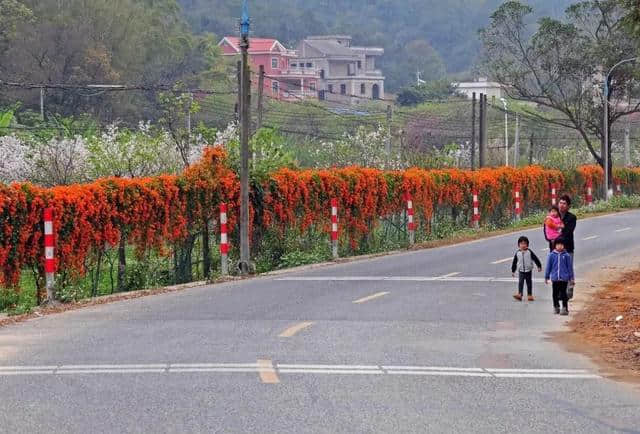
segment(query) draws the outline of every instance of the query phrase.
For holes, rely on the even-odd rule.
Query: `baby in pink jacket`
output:
[[[554,204],[550,209],[544,223],[545,237],[551,244],[558,238],[560,237],[562,229],[565,227],[560,216],[559,208]],[[550,246],[550,251],[553,250]]]

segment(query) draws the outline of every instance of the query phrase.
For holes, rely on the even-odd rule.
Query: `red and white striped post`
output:
[[[480,217],[479,202],[479,196],[478,191],[474,189],[472,193],[473,197],[473,213],[472,220],[475,228],[479,228]]]
[[[514,192],[515,198],[515,219],[520,221],[521,217],[522,208],[521,205],[521,190],[519,185],[517,185]]]
[[[590,178],[587,182],[586,187],[586,202],[589,207],[593,204],[593,182]]]
[[[415,226],[414,215],[413,202],[411,196],[407,193],[406,199],[408,226],[407,226],[409,238],[409,244],[414,246],[415,242]]]
[[[336,259],[338,258],[338,201],[334,197],[331,201],[331,230],[332,252],[333,258]]]
[[[47,295],[47,302],[53,302],[55,298],[54,288],[55,282],[55,276],[56,268],[54,252],[55,243],[53,219],[54,209],[49,207],[44,209],[44,248],[45,260],[44,264],[45,280]]]
[[[227,204],[223,202],[220,206],[220,242],[221,264],[221,274],[224,276],[228,275],[229,270],[228,263],[228,254],[229,250],[228,237],[228,229],[227,208]]]
[[[556,183],[552,183],[551,186],[551,204],[553,205],[557,205],[557,185]]]

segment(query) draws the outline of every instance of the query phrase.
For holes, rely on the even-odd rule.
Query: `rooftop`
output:
[[[311,40],[338,40],[336,39],[343,40],[352,40],[352,37],[348,35],[318,35],[314,36],[310,36],[304,39]]]
[[[270,52],[277,48],[277,51],[286,52],[291,51],[286,49],[277,39],[269,38],[249,38],[249,53],[264,52]],[[220,45],[225,42],[229,44],[238,52],[240,52],[240,38],[233,36],[227,36],[218,44]]]

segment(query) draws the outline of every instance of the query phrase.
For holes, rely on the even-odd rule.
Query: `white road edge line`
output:
[[[391,375],[403,375],[426,376],[446,376],[469,377],[492,377],[491,373],[483,372],[471,372],[449,371],[412,371],[409,370],[405,371],[389,371],[388,374]]]
[[[383,369],[389,371],[407,370],[408,371],[441,371],[464,372],[486,372],[481,368],[468,368],[446,367],[430,367],[408,366],[382,366]]]
[[[447,278],[441,277],[413,276],[354,276],[342,277],[320,276],[314,277],[296,277],[276,279],[278,281],[296,282],[323,281],[348,282],[372,282],[376,281],[395,282],[494,282],[509,283],[518,282],[517,278],[507,277],[491,277],[487,276],[465,277],[456,276]],[[534,278],[533,281],[539,283],[543,283],[545,279],[539,278]],[[576,279],[577,283],[582,280]]]
[[[316,365],[294,364],[278,364],[275,366],[279,369],[338,369],[372,370],[380,369],[380,367],[375,365]]]
[[[9,376],[43,375],[47,376],[66,375],[137,374],[224,373],[258,373],[263,383],[279,383],[278,374],[313,374],[336,375],[390,375],[460,377],[478,377],[502,379],[602,379],[603,377],[583,369],[500,368],[425,366],[376,365],[291,364],[275,364],[269,360],[263,360],[257,363],[202,363],[126,364],[119,365],[113,364],[45,366],[0,366],[0,377]]]
[[[278,372],[281,373],[296,373],[319,374],[339,374],[346,375],[344,374],[359,375],[383,375],[385,371],[379,370],[342,370],[320,369],[290,369],[279,369]]]

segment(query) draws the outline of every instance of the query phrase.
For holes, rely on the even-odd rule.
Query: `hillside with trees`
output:
[[[182,83],[186,86],[197,86],[210,77],[217,63],[217,39],[205,33],[194,35],[175,0],[68,0],[50,1],[28,0],[0,0],[0,80],[7,82],[70,85],[93,83],[149,86]],[[114,119],[130,114],[149,119],[156,101],[155,95],[139,92],[133,101],[131,94],[116,98],[96,92],[67,89],[47,89],[47,103],[48,111],[65,115],[87,113],[103,119]],[[38,106],[40,93],[27,88],[3,88],[0,94],[0,105],[20,101],[27,106]]]
[[[336,33],[353,35],[355,44],[379,45],[387,50],[382,62],[382,68],[387,77],[387,87],[393,91],[415,81],[416,71],[422,71],[422,78],[428,81],[439,78],[446,74],[456,74],[469,71],[476,60],[481,47],[477,34],[478,29],[486,25],[492,12],[501,4],[502,0],[408,0],[401,2],[393,0],[272,0],[268,2],[250,1],[253,35],[275,37],[290,48],[307,35]],[[241,2],[237,0],[180,0],[184,12],[196,32],[206,31],[221,35],[237,33],[237,23]],[[572,0],[529,0],[529,4],[534,8],[537,16],[560,16]]]

